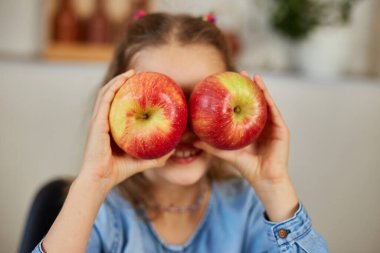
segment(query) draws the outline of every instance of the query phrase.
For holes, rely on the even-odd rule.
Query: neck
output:
[[[208,189],[208,185],[209,181],[205,175],[197,182],[191,185],[178,185],[160,181],[156,179],[152,187],[154,199],[156,203],[160,204],[162,206],[168,206],[172,205],[177,206],[187,206],[191,205],[196,201],[200,194],[202,190]]]

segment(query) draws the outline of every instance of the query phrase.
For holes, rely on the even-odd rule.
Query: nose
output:
[[[187,127],[185,132],[182,137],[181,141],[186,142],[192,142],[196,140],[197,138],[197,137],[192,130],[190,116],[190,112],[189,101],[191,93],[192,90],[189,88],[182,88],[187,104],[188,112],[188,116]]]
[[[182,90],[185,96],[186,101],[188,102],[191,94],[191,90],[192,92],[191,88],[187,87],[183,87]]]
[[[191,129],[187,128],[181,139],[181,142],[187,143],[191,143],[196,141],[198,138]]]
[[[188,113],[187,129],[188,130],[192,131],[191,130],[190,114],[190,108],[189,101],[191,93],[191,90],[187,89],[182,89],[186,100]]]

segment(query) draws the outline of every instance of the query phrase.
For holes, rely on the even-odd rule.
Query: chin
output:
[[[162,174],[168,182],[179,185],[185,186],[194,184],[198,182],[206,174],[208,169],[207,154],[204,154],[196,160],[188,164],[178,164],[172,161],[168,161],[168,167],[164,168],[166,173]]]

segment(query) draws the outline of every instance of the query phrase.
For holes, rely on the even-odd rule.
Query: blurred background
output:
[[[76,176],[80,168],[88,123],[97,91],[107,68],[115,43],[134,17],[136,10],[143,8],[149,12],[160,11],[175,13],[187,13],[202,16],[211,12],[216,15],[218,25],[226,36],[238,69],[247,69],[250,74],[261,73],[292,132],[290,172],[302,201],[308,209],[316,229],[326,238],[332,252],[380,252],[378,241],[380,237],[380,52],[380,0],[213,0],[106,0],[0,0],[0,200],[2,204],[0,219],[0,252],[17,252],[33,197],[41,186],[55,178]]]

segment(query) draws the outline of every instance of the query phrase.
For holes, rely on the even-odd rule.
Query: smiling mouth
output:
[[[185,143],[181,143],[179,144],[178,144],[175,150],[175,152],[170,158],[173,162],[180,163],[180,164],[189,163],[193,161],[200,156],[203,152],[201,149],[198,149],[193,146],[190,144]]]

